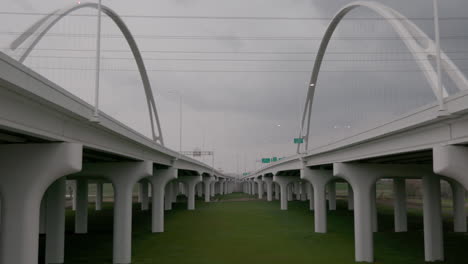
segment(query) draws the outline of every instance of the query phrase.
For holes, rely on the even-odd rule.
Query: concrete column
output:
[[[348,200],[348,210],[352,211],[353,209],[354,211],[354,195],[352,187],[350,184],[347,184]]]
[[[300,183],[301,182],[297,181],[293,183],[293,193],[294,199],[298,201],[301,200],[300,193],[301,189],[300,188]]]
[[[176,181],[173,181],[171,185],[173,189],[171,194],[172,194],[171,198],[171,203],[176,203],[177,201],[177,196],[179,195],[180,189],[179,183],[176,179]]]
[[[258,176],[260,177],[255,179],[255,180],[257,184],[258,192],[258,197],[259,199],[263,199],[263,181],[259,178],[262,176]]]
[[[47,207],[47,193],[45,193],[43,198],[41,199],[40,208],[40,215],[39,230],[39,234],[45,234],[46,232],[46,225]]]
[[[89,231],[87,226],[88,224],[88,180],[84,178],[80,178],[76,180],[77,185],[76,189],[77,205],[75,215],[75,234],[85,234]]]
[[[312,184],[308,182],[306,182],[307,191],[308,195],[309,203],[309,208],[311,211],[314,210],[314,190]]]
[[[64,253],[65,231],[65,204],[66,182],[65,178],[63,177],[54,182],[47,191],[47,211],[46,238],[46,244],[45,263],[64,263]]]
[[[307,191],[306,182],[301,182],[300,185],[301,189],[301,193],[300,198],[301,196],[301,201],[306,201],[307,199]]]
[[[204,192],[205,198],[205,202],[210,202],[210,200],[211,194],[210,196],[211,186],[210,188],[211,184],[212,178],[211,176],[204,176],[203,179]]]
[[[173,189],[172,185],[174,184],[173,182],[169,182],[165,185],[164,200],[164,210],[172,210],[173,193]]]
[[[215,192],[215,187],[217,180],[212,180],[214,181],[211,181],[210,189],[210,193],[211,197],[214,197],[216,193]]]
[[[267,197],[267,201],[272,201],[272,183],[273,185],[272,177],[264,176],[263,176],[263,180],[266,184]]]
[[[423,207],[424,229],[425,253],[425,261],[429,262],[436,261],[444,261],[443,240],[441,205],[440,177],[433,175],[423,176],[422,182],[423,192]]]
[[[395,232],[407,232],[407,221],[406,188],[406,184],[405,179],[399,178],[395,178],[397,179],[393,179],[394,202],[394,214]]]
[[[202,176],[198,175],[194,176],[183,176],[179,177],[180,182],[184,182],[187,189],[187,201],[188,201],[187,205],[187,209],[190,210],[194,210],[195,208],[195,187],[198,183],[202,181]]]
[[[287,202],[288,202],[287,196],[289,195],[287,189],[289,184],[293,182],[298,180],[298,177],[290,176],[275,176],[277,175],[273,176],[273,181],[277,183],[280,187],[280,191],[281,193],[280,197],[281,203],[280,201],[281,206],[281,210],[287,210],[288,206]]]
[[[251,183],[251,193],[252,195],[256,195],[257,193],[257,187],[255,181],[252,180]]]
[[[173,188],[167,188],[169,181],[177,179],[178,175],[178,170],[174,168],[167,168],[169,169],[153,170],[153,176],[148,179],[151,181],[152,187],[152,232],[155,233],[164,232],[164,212],[165,196],[165,192]]]
[[[378,232],[378,215],[376,201],[376,184],[374,184],[371,188],[371,206],[372,222],[372,226],[373,232]]]
[[[279,184],[275,184],[275,200],[279,200],[280,198],[280,188]]]
[[[204,197],[203,196],[203,184],[204,183],[200,182],[196,185],[197,195],[200,198]]]
[[[358,262],[374,262],[374,257],[373,232],[375,227],[373,223],[373,211],[373,199],[375,202],[375,183],[379,177],[374,173],[374,170],[370,169],[364,165],[356,164],[336,163],[334,166],[334,175],[344,178],[351,184],[354,191],[354,221],[355,243],[355,260]]]
[[[28,264],[37,263],[39,258],[38,254],[39,242],[38,236],[39,232],[40,203],[47,189],[53,182],[62,177],[80,171],[82,162],[82,146],[74,143],[46,143],[42,144],[10,144],[0,145],[0,192],[2,196],[1,207],[2,207],[0,231],[0,264]]]
[[[310,201],[314,203],[312,208],[314,211],[314,217],[315,233],[327,233],[327,205],[326,192],[327,184],[333,179],[333,175],[331,170],[320,170],[307,168],[301,169],[301,179],[305,180],[312,184],[313,188],[313,197]]]
[[[334,182],[332,182],[328,184],[328,200],[329,210],[334,211],[336,210],[336,183]]]
[[[103,183],[101,182],[97,182],[96,185],[96,192],[95,205],[95,209],[96,211],[100,211],[102,210],[103,194]]]
[[[294,196],[294,185],[295,184],[291,183],[289,185],[288,183],[287,190],[287,200],[288,202],[293,200]]]
[[[467,226],[465,206],[465,199],[466,193],[464,187],[459,183],[455,181],[451,181],[450,183],[452,191],[453,212],[454,222],[454,232],[466,232],[467,230]]]
[[[139,186],[141,190],[141,210],[144,211],[148,210],[149,208],[149,198],[148,181],[146,180],[144,180],[139,183]]]
[[[72,203],[72,210],[75,211],[76,209],[76,180],[67,180],[67,184],[68,184],[71,190],[71,198],[70,196]]]

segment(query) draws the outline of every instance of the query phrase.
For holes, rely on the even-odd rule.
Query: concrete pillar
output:
[[[355,242],[355,260],[358,262],[374,262],[374,257],[373,232],[375,227],[373,223],[373,212],[376,211],[372,209],[373,205],[373,199],[375,202],[375,182],[379,179],[377,175],[373,174],[373,170],[368,169],[364,166],[356,164],[336,163],[334,166],[334,175],[344,178],[351,184],[354,191],[354,220]]]
[[[176,203],[177,201],[177,197],[179,194],[180,190],[180,186],[178,181],[176,180],[174,181],[173,181],[171,185],[173,189],[171,193],[172,194],[171,198],[171,203]]]
[[[376,184],[373,184],[372,188],[371,186],[371,201],[370,199],[371,205],[372,224],[372,228],[373,232],[378,232],[378,216],[376,200],[377,199],[376,194]]]
[[[260,177],[261,177],[260,175],[258,179],[257,177],[255,180],[257,184],[258,192],[258,197],[259,199],[263,199],[263,182]]]
[[[293,193],[294,199],[298,201],[301,200],[300,193],[301,189],[300,188],[300,183],[301,182],[297,181],[293,183]]]
[[[75,211],[76,209],[76,180],[67,180],[67,183],[71,191],[70,196],[72,203],[72,210]]]
[[[334,182],[332,182],[328,184],[328,202],[329,210],[333,211],[336,210],[336,183]]]
[[[294,185],[295,184],[291,183],[289,185],[288,183],[287,190],[287,200],[288,202],[293,200],[294,196]]]
[[[142,179],[153,175],[153,163],[149,161],[143,161],[141,162],[108,162],[85,164],[81,173],[77,174],[78,182],[79,187],[81,177],[88,177],[97,175],[105,178],[111,182],[114,188],[113,244],[113,263],[123,264],[127,264],[131,263],[132,217],[132,202],[134,186]]]
[[[213,180],[212,182],[211,180],[210,189],[210,193],[211,197],[214,197],[216,193],[215,190],[215,186],[217,182],[217,180]]]
[[[280,197],[281,203],[280,201],[281,206],[281,210],[287,210],[288,206],[287,201],[288,203],[287,195],[289,195],[287,190],[288,186],[289,185],[293,182],[298,180],[298,177],[290,176],[275,176],[277,175],[273,176],[273,181],[277,183],[280,187],[280,193],[281,193]]]
[[[173,192],[173,186],[172,188],[173,182],[169,182],[165,185],[164,200],[164,210],[172,210]]]
[[[169,181],[177,179],[178,175],[178,170],[174,168],[167,168],[169,169],[153,170],[153,176],[148,179],[151,181],[152,187],[152,232],[155,233],[164,232],[164,214],[165,196],[167,199],[167,195],[165,195],[165,191],[172,190],[172,188],[167,188]]]
[[[46,196],[47,210],[46,239],[46,244],[45,263],[64,263],[65,222],[65,205],[66,183],[65,177],[63,177],[54,182],[49,188]]]
[[[313,208],[314,212],[314,217],[315,233],[327,233],[327,209],[326,205],[327,201],[326,196],[326,192],[327,184],[333,179],[333,175],[331,170],[320,170],[307,168],[301,169],[301,179],[305,180],[312,184],[313,188],[313,194],[314,196],[312,200],[314,204],[312,208]]]
[[[275,200],[279,200],[280,198],[280,188],[279,184],[275,183]]]
[[[146,180],[142,180],[139,184],[141,196],[141,210],[144,211],[148,210],[149,208],[149,198],[148,181]]]
[[[196,189],[197,195],[200,199],[201,198],[203,197],[203,184],[204,183],[200,182],[196,185]]]
[[[96,192],[95,205],[95,209],[96,211],[100,211],[102,210],[103,194],[103,183],[101,182],[97,182],[96,185]]]
[[[301,194],[300,193],[301,201],[306,201],[307,199],[307,191],[306,182],[300,182]]]
[[[423,207],[424,229],[425,253],[425,261],[429,262],[438,261],[444,261],[443,240],[441,205],[441,201],[440,178],[435,175],[428,175],[423,177],[422,181],[423,193]]]
[[[77,203],[75,215],[75,234],[87,234],[88,216],[88,180],[84,178],[78,178],[76,181],[77,185],[76,190],[76,199]]]
[[[252,195],[256,195],[257,193],[257,189],[256,184],[252,179],[251,181],[251,193]]]
[[[272,201],[272,186],[273,182],[272,177],[267,176],[263,176],[263,180],[266,184],[267,197],[267,201]]]
[[[194,176],[183,176],[179,177],[180,182],[184,182],[187,189],[187,201],[188,201],[187,205],[187,209],[190,210],[194,210],[195,208],[195,187],[198,183],[202,181],[202,176],[198,175]]]
[[[41,144],[10,144],[0,145],[0,192],[2,196],[1,207],[2,207],[0,231],[0,264],[28,264],[37,263],[39,258],[38,254],[39,242],[38,236],[39,232],[40,203],[47,189],[53,182],[62,177],[80,171],[82,162],[82,146],[74,143],[45,143]]]
[[[377,211],[372,210],[373,204],[372,205],[374,185],[378,179],[385,178],[401,177],[416,178],[422,175],[433,174],[432,170],[429,166],[423,165],[369,164],[334,163],[334,175],[346,179],[352,185],[354,196],[355,252],[356,261],[373,262],[374,258],[373,247],[373,231],[374,227],[373,220],[373,213]]]
[[[348,200],[348,210],[352,211],[353,209],[354,211],[354,195],[352,187],[350,184],[347,184]]]
[[[314,190],[312,184],[308,182],[306,182],[307,191],[308,195],[309,203],[309,208],[311,211],[314,210]]]
[[[450,181],[450,183],[452,191],[453,213],[454,221],[454,232],[466,232],[467,230],[467,226],[465,206],[465,199],[466,193],[464,187],[459,183],[455,181]]]
[[[407,232],[407,222],[406,189],[406,184],[405,179],[401,178],[393,179],[394,203],[394,214],[395,232]]]
[[[43,198],[41,199],[40,208],[40,215],[39,230],[39,234],[45,234],[46,232],[46,227],[47,205],[47,193],[45,193]]]
[[[210,202],[210,197],[211,197],[210,193],[211,189],[211,181],[213,180],[211,176],[204,176],[203,179],[204,192],[205,198],[205,202]]]

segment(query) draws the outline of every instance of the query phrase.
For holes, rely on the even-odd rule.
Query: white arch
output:
[[[382,4],[374,2],[362,1],[357,1],[344,6],[333,18],[326,31],[317,54],[309,86],[301,124],[299,137],[305,139],[305,150],[307,151],[309,142],[310,122],[312,107],[315,91],[317,87],[317,82],[322,62],[329,42],[337,26],[348,13],[354,9],[360,7],[365,7],[375,12],[384,18],[392,27],[399,36],[411,53],[432,89],[436,97],[440,100],[437,86],[438,74],[428,59],[434,59],[436,56],[436,46],[433,40],[428,37],[420,28],[397,11]],[[441,51],[441,64],[442,68],[456,85],[459,90],[468,90],[468,81],[464,75],[443,51]],[[449,96],[446,90],[443,86],[443,97]],[[300,153],[300,144],[298,144],[297,152]],[[308,125],[304,128],[306,119]],[[305,128],[305,136],[303,134]]]
[[[146,69],[139,49],[130,31],[124,22],[115,11],[102,4],[101,8],[102,12],[109,16],[122,32],[132,52],[138,68],[143,84],[147,101],[150,119],[153,140],[160,143],[163,146],[164,144],[161,127],[153,94]],[[54,11],[45,17],[39,20],[11,43],[10,48],[13,52],[15,50],[27,40],[29,40],[24,49],[20,49],[17,53],[12,55],[17,58],[19,62],[23,62],[27,58],[34,48],[48,31],[59,21],[70,13],[83,8],[91,8],[98,9],[98,3],[83,3]],[[153,114],[156,121],[158,132],[158,134],[155,133]]]

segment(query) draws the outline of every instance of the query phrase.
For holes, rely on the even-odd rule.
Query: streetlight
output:
[[[170,90],[167,92],[177,94],[179,97],[179,152],[182,152],[182,95],[179,90]]]
[[[93,116],[91,119],[92,122],[99,123],[99,109],[98,111],[99,103],[99,95],[100,73],[100,63],[101,41],[101,20],[102,0],[98,0],[98,10],[97,19],[98,17],[97,26],[96,48],[96,57],[95,88],[95,103]]]

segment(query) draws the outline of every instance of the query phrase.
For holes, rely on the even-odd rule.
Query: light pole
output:
[[[171,90],[167,91],[170,93],[174,93],[178,95],[179,97],[179,152],[182,152],[182,116],[182,94],[177,90]]]
[[[93,122],[99,123],[99,96],[100,74],[100,64],[101,42],[101,14],[102,0],[98,0],[98,14],[97,19],[98,17],[97,26],[96,47],[96,57],[95,88],[95,100],[94,111],[93,116],[91,120]]]

